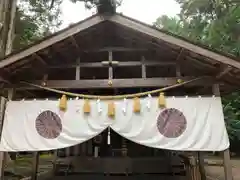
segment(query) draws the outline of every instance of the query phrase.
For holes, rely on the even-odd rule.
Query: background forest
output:
[[[182,36],[194,42],[201,43],[210,47],[240,57],[240,4],[239,0],[176,0],[181,6],[181,13],[175,17],[161,16],[154,22],[154,26],[169,31],[174,34]],[[61,23],[61,13],[60,6],[63,0],[19,0],[15,19],[15,33],[14,37],[13,50],[16,50],[58,30]],[[239,92],[236,92],[223,99],[225,118],[229,135],[232,141],[240,141],[240,101]],[[74,2],[84,1],[86,5],[86,8],[97,8],[98,12],[100,12],[104,9],[111,9],[111,3],[116,4],[117,6],[121,4],[121,0],[99,0],[99,2],[95,0],[70,0]],[[111,11],[115,11],[114,7]]]

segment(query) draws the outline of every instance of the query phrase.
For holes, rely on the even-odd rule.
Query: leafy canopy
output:
[[[181,5],[181,11],[179,15],[175,17],[162,16],[157,19],[154,25],[165,30],[169,31],[174,34],[184,37],[194,42],[202,43],[203,44],[226,53],[234,54],[236,56],[240,57],[240,2],[235,0],[175,0]],[[229,136],[231,140],[240,140],[240,94],[237,92],[223,98],[224,111],[225,119]]]

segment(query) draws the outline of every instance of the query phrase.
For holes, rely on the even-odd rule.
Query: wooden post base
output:
[[[232,171],[232,166],[230,158],[230,152],[228,148],[227,150],[223,151],[223,160],[224,166],[225,180],[233,180]]]

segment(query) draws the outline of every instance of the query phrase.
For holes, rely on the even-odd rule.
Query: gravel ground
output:
[[[208,164],[205,166],[206,172],[207,175],[209,180],[224,180],[224,169],[222,165],[223,165],[223,161],[220,159],[211,159],[213,158],[206,160],[206,164]],[[232,159],[231,161],[232,165],[232,169],[233,177],[234,180],[240,180],[240,159]]]

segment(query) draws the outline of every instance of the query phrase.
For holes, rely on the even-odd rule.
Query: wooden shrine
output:
[[[218,96],[230,93],[238,89],[240,85],[240,62],[234,57],[214,51],[206,47],[192,43],[187,40],[143,23],[120,14],[106,15],[97,14],[90,17],[17,52],[12,53],[0,61],[0,73],[1,95],[9,100],[34,99],[56,99],[62,96],[43,88],[49,88],[78,93],[96,95],[116,95],[138,93],[178,84],[176,88],[165,91],[167,96],[200,96],[213,95]],[[129,176],[138,175],[140,179],[149,178],[152,174],[156,178],[162,177],[167,178],[199,180],[206,180],[202,152],[185,153],[144,147],[126,139],[109,130],[102,133],[98,136],[81,144],[56,151],[57,158],[54,172],[59,173],[62,167],[66,175],[71,173],[86,174],[99,178],[97,175],[122,175]],[[232,176],[229,150],[224,150],[223,155],[225,176],[225,180],[232,180]],[[32,179],[36,179],[37,157],[39,153],[35,152],[35,164]],[[108,133],[111,133],[111,146],[106,143]],[[3,120],[4,108],[4,101],[2,97],[1,118]],[[1,167],[3,167],[3,152],[0,153]],[[182,85],[180,84],[193,79],[197,80]]]

